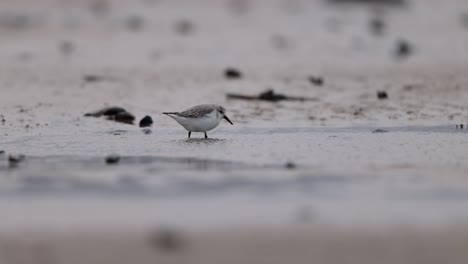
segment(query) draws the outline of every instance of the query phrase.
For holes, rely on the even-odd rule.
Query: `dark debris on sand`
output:
[[[25,160],[25,155],[19,154],[21,155],[9,155],[8,160],[10,164],[11,165],[15,165]]]
[[[152,118],[150,117],[152,116],[146,115],[144,118],[143,117],[139,123],[139,127],[148,127],[152,126],[153,122]]]
[[[68,56],[72,54],[75,50],[75,45],[70,41],[64,40],[59,43],[58,48],[61,54],[65,56]]]
[[[185,242],[182,237],[180,233],[174,230],[168,229],[156,231],[150,234],[149,243],[156,249],[160,251],[168,252],[173,252],[180,251],[185,246]]]
[[[107,107],[100,110],[93,112],[84,114],[85,117],[97,117],[106,116],[108,120],[115,120],[113,121],[129,124],[133,124],[134,120],[135,120],[135,116],[127,111],[127,110],[121,107]]]
[[[398,59],[404,59],[408,57],[413,53],[414,49],[413,47],[408,41],[404,40],[399,40],[398,42],[397,40],[396,46],[394,52],[394,56]]]
[[[285,168],[290,169],[294,169],[298,166],[294,163],[292,162],[287,162],[285,165]]]
[[[238,69],[232,68],[227,68],[224,73],[225,77],[228,79],[238,79],[242,78],[243,75],[242,74]]]
[[[231,93],[226,94],[227,98],[229,99],[250,100],[259,100],[263,101],[276,102],[285,100],[294,101],[314,101],[318,100],[316,98],[300,97],[287,96],[287,95],[276,93],[273,89],[269,89],[265,91],[256,96],[252,96],[239,94]]]
[[[125,112],[121,112],[114,116],[113,119],[114,121],[123,123],[128,124],[133,124],[134,120],[135,120],[135,116],[132,114],[126,111]],[[109,119],[112,120],[112,118]]]
[[[468,29],[468,13],[463,13],[460,15],[460,19],[462,26]]]
[[[179,34],[184,36],[192,34],[195,30],[195,26],[193,22],[184,19],[184,20],[177,21],[174,25],[174,28],[175,32]]]
[[[309,76],[308,80],[309,80],[310,83],[316,86],[322,86],[324,83],[324,79],[322,77],[318,76]]]
[[[138,15],[130,15],[125,21],[125,27],[126,27],[128,31],[135,32],[137,32],[142,31],[145,25],[145,20],[142,16]]]
[[[378,17],[374,17],[369,20],[369,29],[372,35],[373,34],[375,36],[381,36],[385,34],[386,28],[387,27],[385,22],[382,18]]]
[[[120,159],[120,156],[116,155],[110,155],[105,158],[106,165],[107,164],[112,165],[110,164],[115,164],[119,163]]]
[[[377,97],[379,100],[383,100],[388,99],[388,95],[386,91],[377,91]]]
[[[374,133],[384,133],[389,132],[389,131],[382,129],[377,129],[371,132]]]
[[[86,113],[85,116],[99,117],[104,115],[105,116],[114,116],[122,112],[126,112],[126,110],[124,108],[120,107],[107,107],[100,110],[90,113]]]
[[[83,81],[87,82],[89,83],[102,81],[104,78],[102,76],[90,74],[88,74],[83,76]]]

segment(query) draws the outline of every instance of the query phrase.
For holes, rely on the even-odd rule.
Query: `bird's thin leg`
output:
[[[188,133],[188,137],[189,139],[191,135],[191,131],[189,131]]]
[[[207,133],[205,132],[204,131],[205,137],[205,139],[208,139]]]

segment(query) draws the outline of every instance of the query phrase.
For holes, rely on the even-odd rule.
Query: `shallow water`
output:
[[[468,182],[465,177],[466,164],[460,161],[468,159],[466,131],[451,126],[415,127],[385,127],[386,133],[372,133],[375,127],[315,128],[263,128],[245,127],[239,128],[223,127],[212,132],[214,138],[206,140],[201,138],[186,139],[183,130],[155,129],[148,135],[137,129],[120,129],[117,136],[114,131],[81,133],[79,137],[60,135],[20,138],[1,144],[5,148],[28,154],[23,162],[11,165],[4,154],[0,159],[0,209],[7,215],[0,227],[15,228],[93,228],[105,226],[109,228],[150,227],[154,225],[174,225],[186,227],[205,227],[251,225],[282,225],[312,223],[345,225],[430,224],[445,224],[468,220],[468,212],[464,209],[468,198]],[[118,164],[105,164],[107,154],[118,154],[122,156]],[[86,221],[76,221],[72,216],[86,214]],[[123,212],[127,215],[124,219],[118,219]],[[190,214],[179,214],[186,209]]]

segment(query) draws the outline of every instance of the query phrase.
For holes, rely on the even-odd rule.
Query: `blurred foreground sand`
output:
[[[0,237],[0,263],[45,264],[61,263],[74,264],[86,263],[90,264],[105,263],[119,264],[134,263],[192,263],[196,264],[227,263],[315,263],[330,264],[334,263],[367,264],[379,263],[384,264],[419,264],[440,263],[465,264],[468,258],[466,247],[468,232],[467,227],[448,229],[422,230],[407,228],[398,228],[387,230],[358,230],[312,229],[231,231],[179,234],[175,240],[159,239],[157,234],[111,234],[87,233],[59,235],[36,235],[16,236],[13,240],[6,237]]]

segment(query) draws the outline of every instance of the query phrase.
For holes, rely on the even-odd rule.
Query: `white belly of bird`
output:
[[[203,117],[197,118],[182,118],[180,117],[176,119],[187,131],[196,132],[205,132],[213,129],[218,126],[221,120],[217,114],[215,110],[213,112]]]

